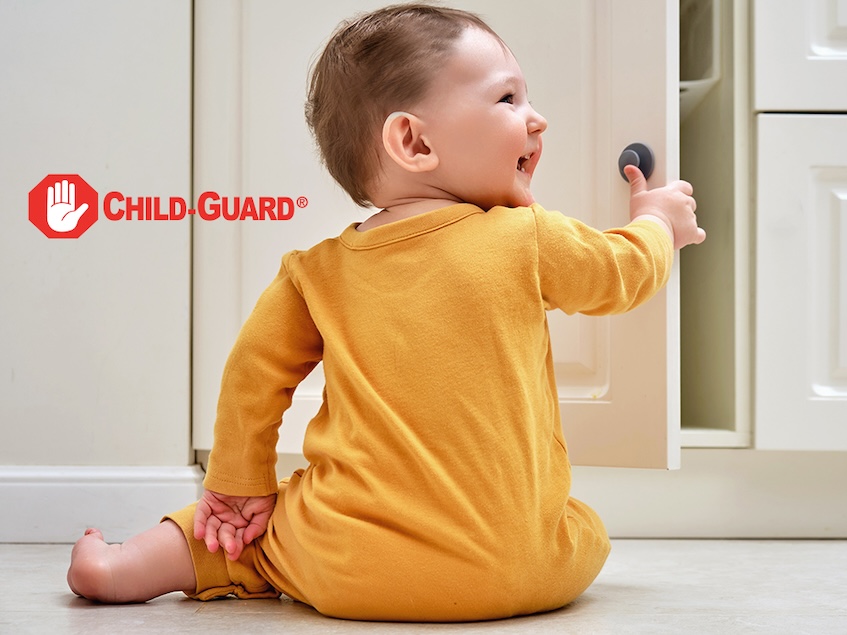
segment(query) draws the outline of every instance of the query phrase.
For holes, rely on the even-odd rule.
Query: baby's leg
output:
[[[174,522],[167,520],[121,544],[107,544],[99,530],[89,529],[73,548],[67,579],[71,590],[75,593],[89,599],[107,603],[119,603],[142,602],[173,591],[195,592],[195,573],[189,549],[182,531]]]

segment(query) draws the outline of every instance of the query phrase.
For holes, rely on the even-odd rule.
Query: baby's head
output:
[[[316,62],[312,72],[306,109],[307,121],[315,137],[327,169],[358,205],[365,206],[373,202],[372,188],[383,170],[383,124],[391,113],[413,109],[425,96],[448,62],[457,44],[468,30],[484,34],[487,39],[495,39],[505,52],[509,51],[494,31],[478,16],[464,11],[421,4],[404,4],[383,8],[340,25]]]

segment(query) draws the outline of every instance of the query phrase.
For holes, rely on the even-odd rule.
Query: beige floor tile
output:
[[[380,624],[343,621],[323,617],[305,605],[289,601],[225,599],[202,604],[175,593],[138,606],[102,606],[74,597],[66,587],[65,575],[70,553],[70,545],[0,545],[0,635],[52,634],[131,635],[138,633],[293,633],[309,635],[340,633],[414,633],[513,634],[534,633],[623,634],[745,634],[752,633],[784,634],[847,635],[847,541],[675,541],[617,540],[604,571],[583,597],[564,609],[546,614],[495,622],[464,624]]]

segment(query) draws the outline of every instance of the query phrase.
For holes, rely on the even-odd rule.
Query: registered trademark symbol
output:
[[[296,201],[297,206],[300,208],[304,208],[308,205],[308,201],[307,197],[304,196],[300,196]]]

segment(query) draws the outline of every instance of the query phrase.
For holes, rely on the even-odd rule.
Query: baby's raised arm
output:
[[[630,182],[630,216],[632,221],[642,219],[655,221],[664,227],[673,241],[675,251],[687,245],[702,243],[706,237],[705,231],[697,225],[697,219],[695,213],[696,205],[691,184],[685,181],[675,181],[665,186],[648,190],[645,177],[637,167],[630,165],[624,168],[625,173]]]

